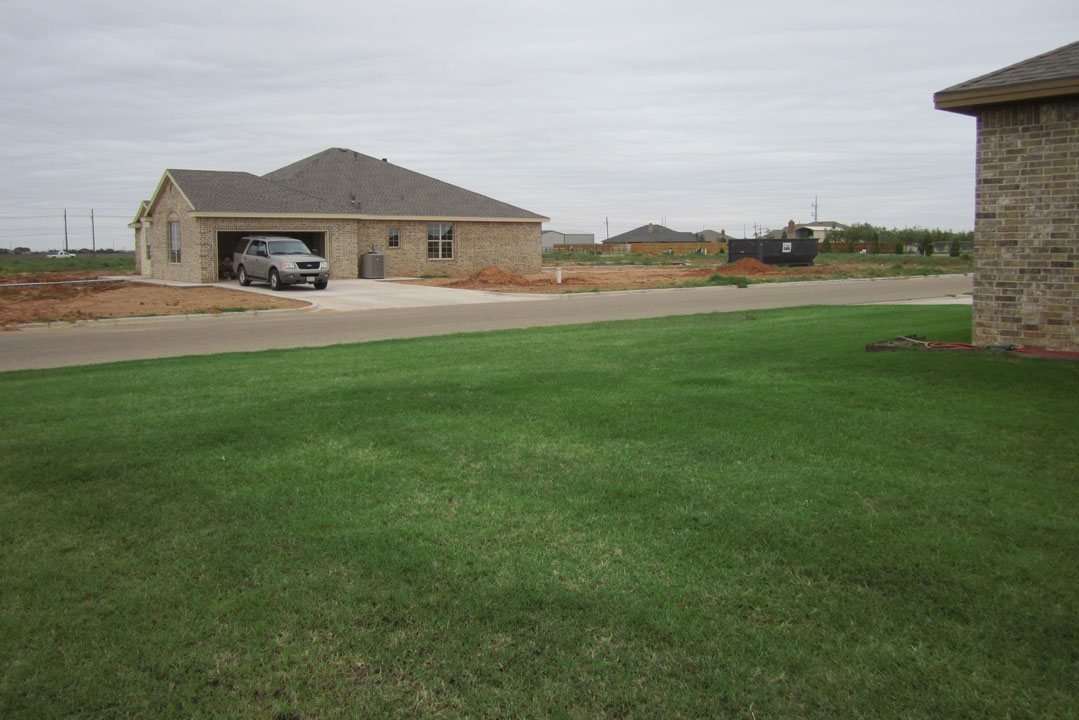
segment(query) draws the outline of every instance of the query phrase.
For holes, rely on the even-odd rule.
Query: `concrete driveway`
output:
[[[544,296],[533,294],[512,294],[426,286],[367,279],[332,279],[325,290],[316,290],[312,285],[292,285],[275,292],[268,285],[257,282],[247,287],[240,286],[236,280],[216,283],[217,287],[308,301],[316,304],[320,310],[342,311],[472,304],[542,300]]]

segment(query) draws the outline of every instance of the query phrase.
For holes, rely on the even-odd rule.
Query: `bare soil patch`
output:
[[[90,283],[23,286],[0,285],[0,325],[7,326],[33,322],[61,321],[200,313],[306,307],[308,302],[215,287],[181,288],[134,282],[116,281]],[[46,282],[55,282],[57,274],[48,272]]]
[[[96,270],[85,270],[81,271],[65,271],[30,273],[18,273],[11,275],[0,276],[0,286],[8,284],[48,282],[63,282],[96,279],[103,276],[113,277],[125,275],[135,275],[133,271],[128,273]]]
[[[414,284],[502,292],[529,293],[561,293],[569,291],[611,290],[661,288],[716,274],[731,276],[760,277],[767,276],[821,276],[832,275],[845,270],[834,265],[826,269],[814,267],[782,268],[773,267],[751,258],[745,258],[734,263],[705,268],[673,265],[659,266],[563,266],[563,282],[556,284],[554,268],[546,268],[544,272],[526,276],[510,274],[494,266],[484,268],[468,278],[431,278],[399,281]]]

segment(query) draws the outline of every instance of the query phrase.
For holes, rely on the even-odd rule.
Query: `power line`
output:
[[[0,219],[48,219],[60,217],[60,214],[51,214],[49,215],[20,215],[0,216]]]

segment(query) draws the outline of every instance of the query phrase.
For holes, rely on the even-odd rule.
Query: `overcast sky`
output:
[[[348,2],[332,0],[148,1],[0,0],[0,244],[48,248],[63,246],[62,208],[68,208],[72,247],[89,246],[89,209],[95,209],[98,246],[133,247],[129,222],[167,168],[239,170],[262,174],[330,147],[346,147],[551,217],[546,228],[582,232],[614,235],[653,221],[679,230],[724,229],[733,234],[810,220],[817,197],[820,220],[960,229],[973,228],[974,119],[932,109],[933,92],[1079,39],[1079,4],[1075,0],[792,2],[523,0]]]

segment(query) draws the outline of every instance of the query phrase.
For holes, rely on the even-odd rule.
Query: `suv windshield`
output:
[[[302,241],[291,239],[289,240],[269,241],[269,251],[271,255],[284,254],[311,254],[308,248]]]

